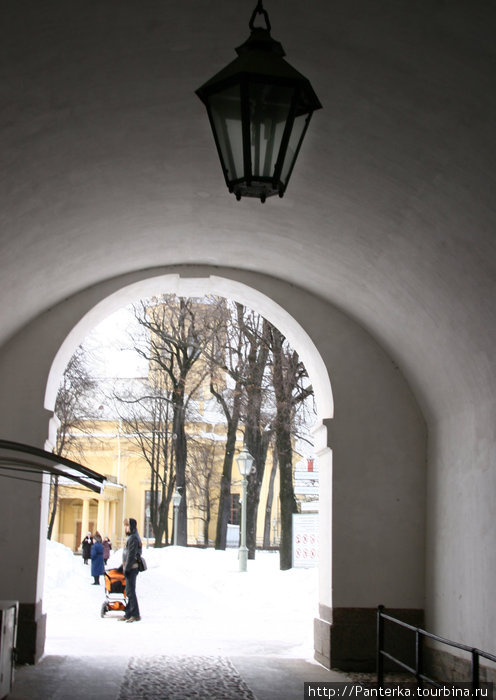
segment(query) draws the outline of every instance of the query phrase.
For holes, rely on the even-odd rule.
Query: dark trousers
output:
[[[130,572],[125,574],[126,584],[126,593],[128,600],[124,613],[125,617],[139,617],[140,615],[139,607],[136,592],[136,581],[138,573],[138,568],[134,569],[131,569]]]

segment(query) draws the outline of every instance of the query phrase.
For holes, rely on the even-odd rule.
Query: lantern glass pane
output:
[[[276,164],[294,90],[290,87],[263,84],[259,83],[251,83],[249,94],[250,122],[251,161],[253,177],[272,177]]]
[[[239,84],[221,92],[211,95],[209,99],[210,108],[218,145],[226,173],[226,178],[231,181],[243,176],[243,154],[240,91]]]
[[[286,153],[281,172],[281,180],[286,186],[287,182],[287,179],[290,175],[295,159],[297,155],[300,142],[304,134],[307,123],[308,114],[302,114],[295,117]]]

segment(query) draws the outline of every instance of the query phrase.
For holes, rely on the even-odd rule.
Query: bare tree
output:
[[[275,479],[277,474],[278,468],[277,448],[273,444],[272,459],[272,463],[270,472],[266,503],[264,521],[263,544],[263,549],[269,549],[271,542],[271,526]]]
[[[187,545],[187,489],[186,476],[187,454],[186,411],[190,400],[209,374],[208,363],[197,362],[216,335],[216,329],[222,314],[222,304],[220,300],[211,298],[198,299],[178,297],[174,295],[168,295],[150,300],[144,300],[134,307],[136,320],[149,334],[146,342],[135,345],[136,351],[149,362],[150,370],[164,376],[171,387],[172,415],[172,433],[176,480],[176,486],[183,496],[178,511],[178,526],[177,541],[179,545]]]
[[[220,485],[219,502],[216,531],[215,548],[221,550],[226,549],[227,526],[230,518],[232,473],[235,449],[242,408],[245,358],[244,350],[245,344],[244,336],[238,324],[233,322],[231,317],[222,330],[222,336],[218,338],[218,346],[223,351],[218,351],[215,356],[211,358],[211,371],[210,390],[220,406],[226,419],[226,441]],[[238,306],[235,311],[242,314],[242,307]],[[230,381],[226,383],[226,375]]]
[[[233,302],[230,307],[231,314],[225,335],[224,354],[220,354],[216,364],[230,377],[230,383],[220,392],[211,381],[211,391],[221,406],[227,422],[227,438],[223,469],[217,527],[216,548],[225,550],[227,525],[229,519],[233,460],[238,428],[243,429],[246,446],[254,458],[253,473],[248,477],[247,500],[247,544],[250,558],[254,558],[256,546],[256,532],[258,507],[270,432],[271,415],[266,412],[267,385],[267,363],[269,352],[268,336],[269,330],[269,323],[257,313],[248,309],[238,302]]]
[[[64,372],[56,399],[54,412],[59,422],[56,444],[54,452],[61,456],[72,456],[76,455],[80,462],[84,461],[84,453],[81,437],[88,429],[88,405],[87,401],[96,387],[96,382],[91,376],[88,366],[89,360],[87,352],[81,345],[71,358]],[[51,475],[51,487],[50,510],[47,534],[47,538],[51,539],[58,506],[58,496],[59,478],[55,475]]]
[[[216,390],[212,381],[210,390],[221,406],[225,416],[227,425],[226,430],[226,442],[224,454],[222,474],[220,482],[219,504],[217,521],[215,547],[220,550],[224,550],[226,546],[227,527],[230,515],[231,499],[232,471],[238,427],[240,418],[241,402],[242,395],[239,379],[234,388],[221,392]]]
[[[191,498],[204,523],[204,534],[207,541],[213,503],[213,493],[217,488],[219,501],[215,546],[220,549],[225,548],[227,525],[230,516],[232,471],[236,442],[240,429],[244,432],[245,445],[254,458],[254,467],[248,479],[247,507],[247,542],[250,558],[255,557],[257,517],[268,449],[275,432],[274,453],[277,457],[280,477],[281,527],[281,569],[291,566],[292,514],[296,509],[292,477],[293,443],[297,431],[296,421],[297,409],[312,392],[302,363],[278,330],[260,315],[238,303],[210,297],[195,299],[168,295],[142,301],[133,307],[139,330],[131,341],[136,353],[148,362],[148,378],[115,399],[125,429],[150,467],[150,522],[157,544],[169,540],[168,515],[174,487],[183,493],[178,515],[178,544],[187,545],[187,499]],[[223,411],[227,432],[220,485],[214,478],[213,465],[205,441],[195,442],[188,423],[201,421],[201,415],[193,416],[196,396],[207,385]],[[58,401],[58,414],[65,429],[60,431],[58,449],[66,451],[77,420],[83,415],[78,399],[93,387],[87,371],[75,358],[66,373],[67,386],[62,387]],[[269,492],[265,508],[264,545],[270,544],[270,530],[275,474],[274,465],[269,478]],[[85,391],[74,388],[89,381]]]
[[[294,433],[296,407],[312,394],[312,387],[305,382],[307,375],[305,368],[296,351],[290,347],[278,329],[272,326],[270,336],[271,340],[273,385],[276,404],[275,430],[277,451],[279,464],[280,488],[281,520],[280,564],[282,570],[292,568],[292,516],[297,510],[293,484],[293,450],[292,437]]]
[[[268,390],[267,379],[267,370],[269,355],[269,345],[271,324],[257,313],[246,309],[237,303],[237,321],[246,342],[247,347],[243,383],[246,396],[243,415],[246,447],[254,459],[254,466],[248,478],[246,511],[247,515],[247,537],[248,557],[252,560],[255,556],[256,546],[258,509],[268,447],[270,439],[273,411],[267,401]]]
[[[135,444],[140,456],[144,458],[150,469],[149,517],[148,522],[152,529],[156,547],[161,547],[165,537],[165,544],[169,543],[168,518],[170,504],[176,482],[172,428],[172,402],[167,385],[157,382],[157,377],[153,375],[148,379],[132,385],[125,394],[114,393],[113,398],[123,429],[129,440]]]
[[[219,450],[219,444],[207,436],[199,436],[190,440],[188,455],[188,488],[189,500],[197,512],[202,523],[202,539],[205,546],[209,545],[209,529],[212,513],[218,501],[220,479],[216,466]]]

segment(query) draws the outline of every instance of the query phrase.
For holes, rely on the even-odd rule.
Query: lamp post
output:
[[[174,546],[177,546],[177,541],[178,519],[178,511],[182,496],[178,489],[176,489],[172,498],[173,502],[174,510]]]
[[[261,0],[259,0],[249,23],[251,34],[247,41],[236,49],[238,57],[195,91],[206,107],[227,187],[240,200],[242,196],[258,197],[263,203],[267,197],[277,194],[283,196],[313,112],[322,107],[308,79],[283,59],[285,53],[281,44],[270,36],[271,25]],[[254,26],[256,15],[262,15],[266,28]]]
[[[245,446],[237,457],[238,468],[242,478],[242,487],[241,536],[239,552],[239,568],[240,572],[247,572],[247,567],[248,549],[246,545],[246,523],[247,489],[247,478],[251,471],[254,460],[248,451]]]
[[[148,550],[149,546],[149,533],[150,511],[150,506],[148,503],[145,507],[145,523],[146,543],[146,547]]]

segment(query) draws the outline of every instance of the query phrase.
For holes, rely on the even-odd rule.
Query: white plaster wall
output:
[[[373,339],[356,324],[330,305],[296,287],[267,276],[216,267],[214,276],[238,281],[269,297],[292,317],[312,340],[329,374],[334,395],[335,415],[328,440],[334,456],[333,540],[334,556],[333,569],[334,605],[375,606],[378,602],[405,607],[422,607],[424,594],[423,545],[425,456],[425,436],[422,418],[412,395],[398,370]],[[178,273],[177,269],[144,271],[111,280],[86,290],[46,312],[17,335],[0,353],[0,379],[4,388],[0,403],[0,422],[6,437],[42,445],[47,437],[50,414],[43,407],[44,390],[53,360],[70,331],[94,306],[119,289],[160,272]],[[331,559],[330,552],[322,560],[321,602],[329,603]],[[213,271],[208,268],[180,268],[182,275],[201,278]],[[332,413],[332,396],[328,393],[328,415]]]
[[[336,408],[329,441],[333,449],[333,604],[338,607],[368,607],[383,604],[389,607],[423,608],[425,602],[423,592],[425,530],[424,519],[425,475],[426,471],[425,426],[398,367],[388,359],[376,343],[356,325],[348,323],[346,317],[336,316],[329,325],[328,347],[333,353],[331,364],[337,370],[331,374]]]
[[[496,402],[481,402],[481,405],[458,408],[454,406],[452,412],[433,426],[429,442],[429,459],[436,463],[438,469],[429,471],[428,484],[428,545],[427,591],[429,604],[428,625],[441,635],[495,654],[496,609],[494,592],[496,577],[496,550],[494,496],[496,492],[496,475],[494,456],[494,446],[496,426]]]
[[[45,510],[39,509],[42,498],[42,477],[31,474],[17,472],[17,476],[21,476],[23,480],[1,478],[0,494],[0,550],[3,559],[2,574],[0,581],[0,600],[17,600],[21,603],[36,603],[42,598],[42,584],[41,575],[43,574],[45,542],[40,542],[40,533],[47,530],[39,527],[43,516],[47,516]]]
[[[47,416],[40,413],[49,363],[75,321],[118,285],[101,281],[137,268],[188,263],[245,267],[281,278],[321,295],[368,329],[395,360],[414,391],[429,425],[429,464],[426,608],[429,629],[495,651],[494,645],[494,497],[496,365],[495,146],[495,4],[465,2],[412,3],[401,0],[302,3],[295,0],[270,0],[270,14],[275,37],[282,41],[291,63],[310,78],[324,106],[313,119],[285,197],[262,206],[227,196],[204,112],[193,90],[235,55],[232,48],[248,36],[245,0],[206,2],[74,3],[6,2],[2,32],[4,105],[1,117],[0,151],[6,165],[1,184],[1,343],[25,327],[0,354],[0,434],[44,445]],[[377,531],[384,533],[389,558],[416,568],[389,538],[387,522],[401,523],[404,508],[413,518],[419,474],[407,465],[419,462],[412,434],[423,431],[400,378],[381,395],[383,374],[394,383],[387,360],[374,344],[321,302],[322,311],[307,319],[305,306],[310,298],[291,286],[266,283],[266,291],[289,305],[320,349],[333,383],[335,415],[329,441],[334,453],[336,521],[343,525],[335,534],[335,600],[352,603],[364,600],[361,584],[351,576],[358,566],[373,599],[380,594],[386,577],[368,565],[378,553]],[[407,538],[422,538],[422,528],[411,521]],[[408,438],[399,428],[414,413]],[[362,534],[368,520],[379,520],[375,530]],[[386,494],[389,505],[385,513],[376,504]],[[383,407],[394,394],[390,415]],[[353,333],[353,352],[346,358]],[[71,295],[87,289],[77,301]]]

